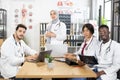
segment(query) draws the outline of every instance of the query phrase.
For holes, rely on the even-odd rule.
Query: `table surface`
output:
[[[93,69],[91,69],[86,65],[81,67],[79,66],[70,66],[63,62],[53,61],[53,63],[54,67],[51,69],[49,69],[46,63],[44,63],[38,62],[40,63],[25,62],[21,69],[19,71],[16,76],[18,78],[77,78],[86,77],[84,78],[89,77],[96,77],[96,74],[91,70]]]

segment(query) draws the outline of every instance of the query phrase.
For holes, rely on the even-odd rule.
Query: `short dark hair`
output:
[[[109,30],[109,27],[106,25],[102,25],[100,26],[99,27],[99,31],[101,28],[105,28]]]
[[[26,31],[27,29],[27,27],[26,26],[22,24],[18,24],[16,28],[16,30],[17,32],[18,28],[20,28],[20,27],[25,29]]]
[[[82,28],[82,31],[84,31],[84,28],[87,28],[90,32],[92,35],[94,32],[94,28],[92,24],[88,23],[86,24],[84,24]]]

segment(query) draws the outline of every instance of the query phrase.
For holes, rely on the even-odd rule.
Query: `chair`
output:
[[[68,50],[68,45],[66,44],[46,44],[46,50],[52,50],[51,55],[53,57],[63,57],[66,52],[67,54]]]
[[[4,80],[4,79],[1,74],[1,71],[0,73],[0,80]]]
[[[3,77],[1,75],[1,71],[0,73],[0,80],[3,80]],[[0,53],[0,58],[1,56],[1,51]],[[1,50],[1,49],[0,48],[0,50]]]
[[[120,79],[120,69],[117,73],[117,78]]]

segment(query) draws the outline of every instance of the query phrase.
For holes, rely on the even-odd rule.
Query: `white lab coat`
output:
[[[58,22],[54,24],[50,23],[47,25],[47,30],[46,28],[47,31],[45,32],[50,31],[56,34],[56,37],[52,37],[51,39],[46,39],[51,41],[50,42],[50,43],[47,44],[63,44],[63,42],[66,38],[66,26],[62,21],[61,23],[58,19]],[[48,38],[47,36],[46,38]],[[48,41],[47,40],[47,42],[48,42]]]
[[[87,56],[95,56],[96,57],[97,48],[99,47],[99,42],[95,36],[92,36],[88,42],[87,43],[86,41],[87,45],[84,50],[84,55]],[[81,54],[81,52],[85,42],[84,41],[81,45],[80,49],[76,52],[73,54]],[[79,56],[77,56],[77,59],[79,59]]]
[[[19,68],[24,61],[24,56],[27,55],[32,55],[36,53],[37,52],[33,50],[25,44],[23,40],[19,41],[21,42],[19,43],[14,40],[13,34],[12,36],[5,40],[5,41],[1,47],[1,54],[0,63],[0,67],[1,75],[5,78],[7,79],[8,78],[16,76],[17,72],[18,72]]]
[[[112,43],[111,40],[108,40],[110,41],[106,43],[101,45],[101,43],[98,51],[99,52],[95,55],[97,55],[97,57],[99,65],[97,65],[98,67],[98,71],[105,70],[103,71],[107,74],[101,75],[102,80],[117,80],[116,75],[117,77],[116,73],[120,68],[120,44],[112,40]]]

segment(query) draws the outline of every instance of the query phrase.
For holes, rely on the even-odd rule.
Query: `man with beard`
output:
[[[21,24],[18,24],[16,28],[16,30],[14,34],[4,41],[4,42],[1,47],[1,52],[0,63],[0,67],[1,75],[6,79],[8,79],[19,80],[15,78],[16,75],[19,70],[19,69],[23,62],[24,63],[25,61],[29,61],[34,60],[37,58],[38,54],[35,50],[33,50],[25,44],[26,43],[22,40],[24,36],[27,29],[25,25]]]

